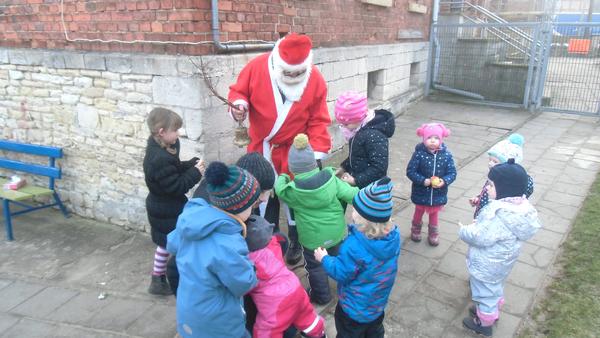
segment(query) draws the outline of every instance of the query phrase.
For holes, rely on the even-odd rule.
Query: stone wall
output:
[[[77,214],[123,226],[143,230],[147,225],[144,202],[147,192],[143,179],[142,162],[148,132],[144,122],[147,114],[155,105],[170,108],[183,117],[182,160],[194,156],[204,157],[208,161],[219,159],[231,163],[245,152],[232,144],[235,124],[228,116],[224,105],[209,94],[197,69],[187,56],[94,53],[0,48],[0,111],[1,139],[63,147],[65,156],[59,163],[63,171],[63,178],[57,181],[57,188],[68,208]],[[328,101],[331,115],[335,97],[342,91],[351,89],[369,93],[371,107],[386,107],[398,114],[409,102],[421,97],[426,72],[427,42],[412,42],[400,44],[315,49],[315,61],[328,83]],[[223,55],[202,57],[218,90],[224,97],[240,70],[254,55]],[[336,149],[344,145],[337,128],[331,127]],[[0,170],[0,175],[12,174]]]

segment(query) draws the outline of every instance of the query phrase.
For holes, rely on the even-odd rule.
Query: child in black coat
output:
[[[148,292],[157,295],[167,295],[172,293],[165,277],[167,260],[169,255],[165,248],[167,235],[174,229],[179,215],[187,201],[186,193],[199,182],[205,169],[204,162],[195,157],[187,161],[180,161],[179,157],[180,147],[178,132],[183,123],[181,117],[174,112],[164,108],[154,108],[146,120],[151,134],[148,140],[143,165],[145,180],[149,193],[146,199],[146,207],[151,230],[152,240],[157,246],[154,256],[154,264],[151,282]]]
[[[344,137],[349,144],[349,156],[341,163],[341,167],[336,174],[343,180],[351,185],[363,188],[369,184],[386,176],[389,162],[388,139],[393,136],[395,129],[395,122],[393,114],[386,110],[369,110],[366,95],[355,92],[345,92],[338,97],[335,107],[335,116]]]

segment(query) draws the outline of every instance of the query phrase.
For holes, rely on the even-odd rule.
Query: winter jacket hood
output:
[[[355,236],[362,246],[369,254],[382,261],[386,261],[399,255],[400,245],[400,234],[396,231],[392,231],[385,237],[374,240],[368,238],[353,225],[349,226],[351,234]]]
[[[201,198],[196,198],[190,200],[186,206],[186,217],[181,217],[176,225],[180,232],[182,239],[193,241],[201,240],[209,236],[214,232],[231,235],[240,233],[241,229],[240,223],[236,220],[230,217],[222,211],[211,206],[208,202]]]
[[[382,110],[375,110],[375,114],[374,118],[361,128],[365,130],[370,129],[378,130],[379,131],[388,138],[392,137],[395,131],[395,122],[394,115],[390,112],[386,110],[380,109]]]

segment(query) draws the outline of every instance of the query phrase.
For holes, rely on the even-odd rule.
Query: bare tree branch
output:
[[[220,100],[224,103],[233,108],[237,109],[239,108],[234,105],[227,99],[219,94],[216,90],[212,81],[212,80],[208,74],[209,70],[203,61],[202,57],[200,57],[200,66],[190,57],[189,58],[190,62],[199,70],[203,78],[204,82],[206,86],[212,94],[214,96]]]

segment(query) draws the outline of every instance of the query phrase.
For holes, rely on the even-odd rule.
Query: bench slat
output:
[[[53,190],[47,188],[31,185],[26,185],[18,190],[5,190],[0,188],[0,198],[6,199],[14,201],[20,201],[30,199],[34,197],[40,196],[51,195],[53,192]],[[5,179],[0,179],[0,187],[4,185],[9,180]]]
[[[0,150],[5,150],[36,155],[42,156],[46,156],[56,158],[62,158],[63,154],[62,152],[62,148],[41,145],[27,144],[3,140],[0,140]]]
[[[25,172],[54,178],[61,178],[61,172],[60,168],[56,168],[35,164],[30,164],[12,160],[0,158],[0,167],[3,168]]]

